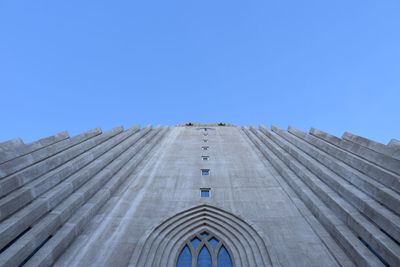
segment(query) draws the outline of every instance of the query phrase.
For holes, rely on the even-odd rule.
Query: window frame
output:
[[[209,161],[210,157],[208,155],[206,156],[203,155],[202,157],[201,155],[202,161]]]
[[[211,188],[200,188],[200,197],[203,198],[211,198]],[[207,193],[208,194],[207,196],[203,196],[203,193]]]
[[[201,171],[201,176],[210,176],[211,174],[211,172],[209,168],[202,168]]]
[[[206,227],[199,230],[201,231],[196,231],[196,233],[191,235],[183,241],[183,243],[179,247],[175,259],[175,267],[177,267],[182,251],[184,250],[186,246],[189,248],[192,258],[192,263],[191,267],[197,267],[198,260],[201,250],[205,247],[208,251],[211,257],[211,262],[212,266],[218,266],[218,257],[221,249],[225,248],[230,260],[231,266],[236,266],[234,260],[232,252],[225,242],[221,238],[210,231]],[[192,240],[198,238],[200,241],[195,249],[193,245]],[[210,242],[212,239],[216,239],[218,242],[214,248]]]

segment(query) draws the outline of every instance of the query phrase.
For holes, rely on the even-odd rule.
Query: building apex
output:
[[[208,127],[225,126],[236,126],[236,125],[229,123],[222,122],[212,123],[202,123],[192,122],[188,122],[186,123],[178,124],[175,126],[182,127],[188,127],[192,126],[199,127],[197,126],[204,127]]]

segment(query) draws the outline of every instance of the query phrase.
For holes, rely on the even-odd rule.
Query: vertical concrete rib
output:
[[[78,144],[97,135],[101,134],[101,130],[97,128],[84,133],[70,139],[67,139],[49,146],[43,148],[21,157],[16,158],[10,161],[0,164],[0,177],[3,178],[14,173],[37,163],[73,146]]]
[[[396,192],[400,192],[400,178],[395,174],[384,169],[356,156],[322,140],[310,134],[307,134],[289,127],[289,132],[293,134],[307,142],[332,156],[348,165],[353,168],[358,170],[368,176],[374,179],[378,182],[396,191]]]
[[[53,156],[45,160],[39,162],[5,178],[0,180],[1,187],[0,190],[0,197],[4,196],[14,190],[37,178],[67,161],[76,154],[79,153],[81,146],[76,146],[74,145],[64,151]],[[87,136],[86,140],[82,140],[82,143],[85,144],[90,141],[93,136]]]
[[[398,193],[386,187],[372,178],[351,167],[334,157],[298,137],[306,134],[292,127],[289,127],[288,132],[279,130],[277,128],[273,128],[274,131],[283,138],[294,145],[338,175],[342,177],[362,191],[366,193],[375,199],[381,204],[387,207],[398,214],[400,214],[400,197]]]
[[[374,205],[373,201],[370,202],[361,196],[358,196],[356,191],[348,187],[343,186],[339,188],[340,182],[331,183],[340,177],[328,177],[329,172],[324,173],[326,169],[318,172],[316,177],[311,171],[318,169],[307,161],[299,162],[300,157],[295,157],[295,155],[300,156],[302,153],[286,144],[275,134],[264,128],[264,133],[267,133],[269,140],[264,138],[254,129],[252,129],[264,144],[267,144],[276,155],[318,196],[332,211],[356,233],[369,243],[370,246],[382,256],[391,264],[395,266],[400,265],[400,248],[390,237],[386,235],[377,227],[368,220],[358,211],[353,207],[361,208],[361,212],[367,210],[366,214],[370,216],[370,219],[376,223],[381,227],[392,234],[394,238],[398,239],[400,235],[398,227],[400,225],[398,217],[382,210],[378,210],[378,205]],[[349,205],[348,200],[353,200],[357,200],[354,206]],[[349,198],[342,198],[339,193]],[[329,180],[331,182],[326,184]]]
[[[141,225],[157,223],[145,207],[136,208],[149,200],[147,193],[154,197],[154,188],[160,187],[164,193],[163,183],[174,186],[174,173],[168,182],[163,178],[166,170],[172,169],[164,161],[188,156],[163,157],[169,152],[176,151],[175,130],[160,144],[169,129],[148,127],[142,129],[134,127],[125,131],[120,127],[106,133],[96,132],[71,138],[64,132],[25,145],[20,139],[0,143],[0,266],[52,266],[59,258],[62,264],[91,264],[97,265],[128,264],[132,266],[175,265],[183,240],[191,240],[194,231],[210,230],[227,246],[235,265],[260,266],[279,265],[277,258],[270,258],[265,249],[287,249],[290,244],[278,242],[290,242],[295,239],[310,245],[310,250],[301,249],[312,261],[297,261],[298,250],[288,249],[288,258],[281,257],[283,265],[300,265],[305,262],[318,263],[319,252],[328,258],[324,261],[330,265],[351,266],[350,260],[359,266],[400,266],[400,175],[395,155],[399,147],[380,144],[345,132],[341,139],[315,129],[306,134],[291,127],[287,132],[276,127],[244,128],[245,144],[251,152],[250,163],[228,165],[228,177],[220,176],[236,188],[243,182],[273,182],[272,186],[288,193],[289,199],[280,191],[293,208],[293,215],[308,227],[306,220],[314,230],[297,233],[299,239],[287,236],[285,230],[272,233],[278,226],[267,225],[280,219],[264,220],[264,215],[271,217],[274,212],[261,201],[256,203],[255,214],[245,213],[255,224],[244,224],[239,217],[212,206],[202,205],[186,209],[199,198],[198,186],[187,191],[190,201],[177,205],[184,210],[165,220],[138,242],[143,229],[151,230]],[[273,248],[269,243],[269,236],[258,236],[257,224],[265,224],[275,241]],[[251,168],[252,173],[244,180],[241,173],[229,171],[236,167],[242,169]],[[111,198],[110,205],[96,220],[92,219]],[[240,208],[229,198],[227,204],[240,214]],[[124,205],[129,202],[128,208],[115,209],[114,199]],[[262,193],[249,190],[249,201]],[[121,199],[121,191],[133,197]],[[80,236],[90,222],[90,231]],[[135,189],[125,192],[127,183]],[[191,142],[194,150],[201,141]],[[235,187],[231,178],[241,180]],[[227,135],[229,142],[236,142],[231,135]],[[115,218],[122,222],[116,229]],[[146,220],[137,222],[138,216],[143,216]],[[234,152],[229,146],[227,155]],[[216,164],[223,162],[216,156]],[[283,213],[278,202],[279,215]],[[210,148],[215,140],[210,138]],[[337,257],[335,251],[344,253]],[[157,148],[156,155],[150,152]],[[105,243],[97,247],[100,240]],[[184,160],[181,164],[189,164]]]
[[[400,153],[400,140],[392,139],[391,139],[388,144],[387,147],[389,147],[395,149],[396,156],[397,155],[399,155]]]
[[[137,127],[134,127],[126,131],[117,135],[108,141],[109,146],[107,151],[98,158],[65,179],[51,190],[47,192],[4,221],[0,226],[0,248],[2,248],[9,242],[21,233],[38,219],[51,210],[68,196],[81,185],[102,169],[115,158],[115,156],[122,152],[124,144],[137,141],[142,135],[148,132],[151,128],[147,128],[137,134]],[[35,212],[30,211],[35,210]]]
[[[0,151],[5,150],[9,150],[18,149],[20,147],[25,145],[22,139],[20,138],[17,138],[13,139],[6,141],[0,143]]]
[[[342,135],[342,139],[352,142],[357,144],[375,151],[375,152],[383,154],[396,159],[400,160],[400,150],[397,150],[389,146],[374,141],[354,134],[347,132],[346,132]]]
[[[273,151],[274,147],[267,138],[262,136],[258,131],[254,129],[251,131],[247,129],[244,129],[245,133],[248,135],[250,139],[266,158],[274,167],[282,177],[298,195],[315,216],[318,218],[321,223],[343,247],[350,257],[357,262],[357,264],[365,266],[383,266],[383,263],[367,248],[363,244],[353,233],[316,195],[293,171],[289,169]],[[262,139],[265,143],[261,142]]]
[[[308,169],[321,180],[355,207],[362,213],[396,239],[400,240],[400,218],[395,214],[378,203],[369,196],[365,194],[353,185],[324,166],[276,134],[263,127],[260,127],[260,131],[262,132]],[[276,127],[271,128],[275,132],[282,132],[284,131]]]
[[[357,158],[362,158],[370,162],[370,164],[379,166],[396,174],[400,174],[400,160],[384,154],[379,153],[375,151],[360,145],[337,137],[329,134],[325,132],[312,128],[309,133],[331,144],[336,146],[344,151],[346,151],[352,154]]]
[[[8,150],[1,150],[0,148],[0,164],[13,159],[33,152],[58,142],[66,139],[69,138],[69,134],[66,132],[63,132],[47,137],[41,139],[25,145],[23,145],[17,148],[13,148]]]
[[[17,210],[35,199],[70,175],[97,158],[99,156],[106,152],[108,149],[112,147],[112,142],[105,142],[123,131],[123,127],[117,127],[103,134],[97,136],[83,143],[79,147],[73,148],[81,153],[81,154],[53,170],[40,177],[35,180],[12,192],[6,196],[0,199],[0,221]]]
[[[103,170],[104,174],[99,174],[77,190],[74,194],[82,196],[87,199],[86,204],[77,209],[73,216],[66,216],[66,206],[67,200],[61,205],[54,209],[54,213],[58,214],[63,217],[63,221],[68,220],[38,252],[27,262],[26,266],[50,266],[79,233],[83,231],[84,227],[97,212],[106,202],[117,189],[128,177],[145,157],[152,150],[165,134],[169,130],[160,128],[153,130],[140,141],[132,146],[119,157],[111,163]],[[68,198],[74,200],[74,195],[72,195]]]
[[[67,144],[63,141],[60,142],[54,145],[57,145],[63,142],[61,153],[53,154],[49,156],[46,151],[41,151],[42,155],[40,156],[42,159],[27,167],[23,169],[0,180],[0,184],[2,185],[0,189],[0,197],[1,197],[18,188],[42,175],[61,165],[75,155],[79,154],[79,149],[74,149],[79,147],[80,144],[100,134],[102,132],[98,129],[96,129],[66,140]],[[12,161],[4,163],[8,164]]]
[[[33,225],[31,230],[30,230],[8,247],[0,256],[0,264],[10,265],[18,265],[46,241],[62,224],[62,215],[50,212]],[[51,194],[48,196],[45,195],[40,198],[47,202],[48,211],[50,211],[66,197],[71,194],[81,186],[85,182],[92,177],[90,170],[93,175],[101,171],[111,162],[117,157],[118,157],[134,142],[138,139],[132,136],[134,131],[129,131],[122,143],[118,144],[107,153],[105,157],[103,156],[101,161],[97,160],[94,162],[96,166],[86,172],[82,180],[81,171],[71,182],[71,178],[67,181],[62,183],[54,189],[59,191],[59,193],[55,195]],[[77,208],[76,204],[81,205],[85,202],[84,196],[80,196],[75,203],[75,205],[68,209],[69,213],[73,212],[74,207]],[[107,169],[102,172],[106,174],[112,173]],[[60,192],[60,187],[64,193]],[[52,193],[55,191],[53,190],[48,193]]]

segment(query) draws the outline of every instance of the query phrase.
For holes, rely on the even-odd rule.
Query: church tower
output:
[[[174,267],[329,266],[400,266],[400,142],[394,139],[386,145],[346,132],[341,138],[313,128],[307,133],[292,127],[285,130],[275,127],[242,127],[224,123],[188,123],[169,127],[135,126],[125,130],[120,126],[104,133],[97,128],[73,137],[64,132],[25,145],[20,138],[0,143],[0,266],[170,266]]]

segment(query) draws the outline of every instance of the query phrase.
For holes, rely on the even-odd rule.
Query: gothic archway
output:
[[[229,248],[225,245],[223,240],[209,231],[205,229],[203,229],[190,237],[189,239],[185,240],[183,244],[181,245],[180,252],[177,256],[175,267],[234,267],[230,253],[231,255]]]
[[[206,232],[213,236],[218,238],[220,245],[226,249],[232,262],[232,266],[238,267],[243,266],[279,266],[278,262],[268,249],[270,245],[251,225],[238,216],[232,214],[221,209],[205,204],[181,212],[163,221],[141,240],[131,259],[130,266],[176,266],[180,254],[185,245],[201,232]]]

